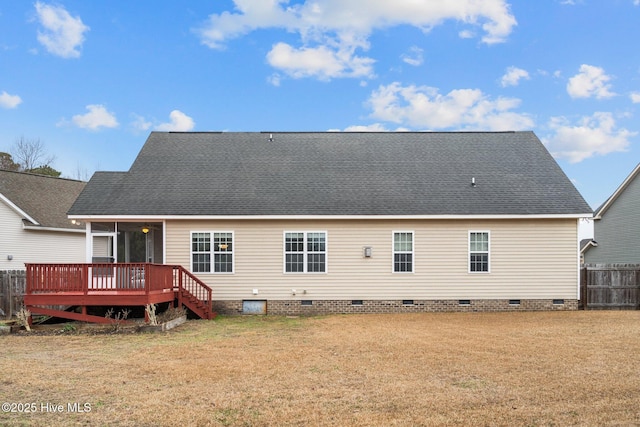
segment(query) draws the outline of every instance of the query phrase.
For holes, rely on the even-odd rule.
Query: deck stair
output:
[[[177,286],[177,294],[178,302],[188,308],[201,318],[209,320],[215,318],[215,314],[212,309],[212,290],[194,275],[181,266],[174,266],[174,282]]]

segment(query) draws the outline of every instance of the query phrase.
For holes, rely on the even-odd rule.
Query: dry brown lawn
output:
[[[36,407],[33,413],[0,412],[0,425],[54,426],[58,425],[117,426],[413,426],[423,425],[550,426],[617,426],[640,425],[640,311],[508,313],[445,313],[389,315],[340,315],[314,318],[248,317],[220,318],[214,321],[190,321],[168,333],[156,334],[26,336],[14,335],[0,337],[0,401]],[[47,404],[63,405],[63,413],[47,412]],[[85,412],[73,412],[75,402]]]

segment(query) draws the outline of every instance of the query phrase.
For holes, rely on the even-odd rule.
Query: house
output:
[[[25,264],[35,262],[58,263],[83,262],[85,260],[86,240],[85,226],[73,223],[67,216],[68,210],[85,186],[85,182],[28,173],[0,170],[0,270],[24,270]]]
[[[615,191],[594,213],[594,238],[584,249],[584,261],[588,264],[640,264],[640,246],[637,242],[640,238],[640,224],[638,220],[640,211],[640,164],[638,164],[631,173]]]
[[[122,263],[137,260],[182,266],[213,290],[214,309],[220,313],[316,314],[320,313],[485,310],[577,309],[579,294],[579,257],[578,224],[581,218],[593,216],[591,209],[533,132],[422,132],[352,133],[335,132],[175,133],[152,132],[128,172],[96,172],[69,211],[69,218],[87,223],[87,262],[96,262],[107,255]]]

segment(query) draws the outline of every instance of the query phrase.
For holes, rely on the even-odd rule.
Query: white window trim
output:
[[[325,230],[308,230],[304,231],[298,230],[284,230],[282,236],[282,244],[283,242],[282,251],[283,254],[282,259],[282,263],[283,273],[287,275],[293,275],[306,274],[319,275],[328,273],[328,232]],[[286,272],[286,233],[301,233],[304,235],[303,242],[303,255],[304,257],[303,272]],[[320,253],[324,253],[325,257],[325,270],[322,272],[307,272],[307,256],[309,253],[307,250],[307,236],[311,233],[323,233],[325,238],[325,248],[324,252],[318,252]]]
[[[392,251],[391,264],[391,272],[394,274],[414,274],[416,270],[416,259],[415,254],[416,236],[414,230],[393,230],[391,234],[391,247]],[[411,233],[412,237],[412,248],[411,252],[412,258],[412,271],[395,271],[395,253],[396,255],[395,246],[395,233]],[[408,252],[397,252],[400,253],[410,253]]]
[[[190,256],[190,271],[195,274],[202,275],[210,274],[221,275],[228,275],[235,274],[235,268],[236,264],[235,257],[235,249],[236,243],[234,231],[226,230],[192,230],[190,233],[190,248],[189,252]],[[215,260],[214,239],[214,233],[226,233],[231,234],[233,249],[231,252],[232,258],[232,271],[228,272],[215,272]],[[193,268],[193,251],[192,247],[193,241],[193,235],[198,233],[206,233],[210,234],[210,242],[211,248],[209,253],[211,257],[210,259],[211,271],[207,272],[200,272],[195,273]]]
[[[468,274],[487,274],[491,273],[491,234],[490,230],[468,230],[468,245],[467,258]],[[487,257],[487,262],[488,266],[487,271],[471,271],[471,233],[486,233],[488,238]],[[484,253],[482,252],[476,252],[474,253]]]

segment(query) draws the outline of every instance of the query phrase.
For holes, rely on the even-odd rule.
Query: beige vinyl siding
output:
[[[81,233],[73,233],[31,230],[24,229],[22,225],[22,218],[4,203],[0,201],[0,269],[25,269],[25,263],[76,263],[85,261],[85,235]],[[12,261],[7,259],[7,255],[13,255]]]
[[[235,274],[197,274],[212,287],[218,300],[259,299],[522,299],[577,298],[578,270],[577,237],[577,219],[554,219],[550,220],[425,220],[389,221],[384,220],[334,221],[166,221],[166,263],[190,266],[190,231],[234,230]],[[283,273],[283,231],[316,231],[327,231],[327,273]],[[468,273],[468,234],[470,230],[490,231],[490,273]],[[393,231],[410,230],[414,232],[414,273],[393,273]],[[365,246],[373,247],[373,257],[365,258],[362,252]],[[253,289],[258,289],[258,295],[253,295]]]

